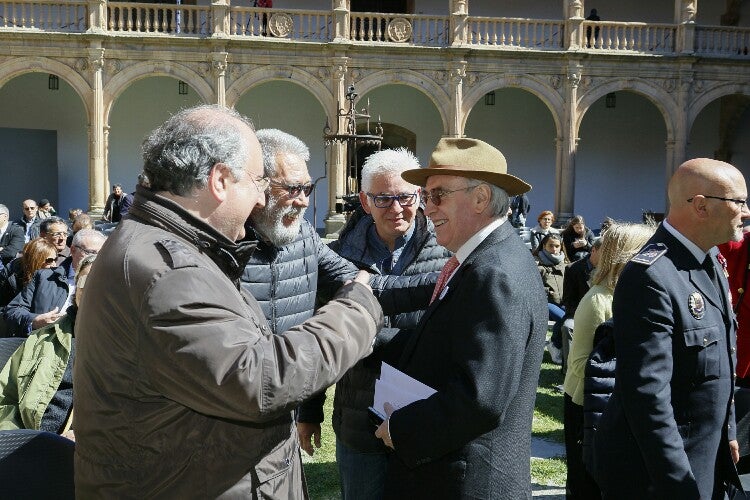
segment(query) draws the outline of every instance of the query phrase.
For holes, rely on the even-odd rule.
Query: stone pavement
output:
[[[565,455],[564,445],[559,443],[532,437],[531,450],[532,461],[535,458],[550,458]],[[532,493],[533,497],[549,500],[563,500],[565,497],[565,490],[564,486],[551,485],[551,486],[532,483]]]

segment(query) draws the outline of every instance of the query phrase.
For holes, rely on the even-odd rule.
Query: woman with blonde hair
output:
[[[566,488],[570,498],[599,498],[599,488],[584,468],[582,456],[584,376],[586,362],[592,350],[595,330],[603,322],[612,317],[613,292],[622,269],[643,246],[653,234],[655,229],[652,225],[627,223],[613,223],[603,235],[598,264],[593,273],[591,287],[581,300],[574,316],[574,333],[567,362],[568,364],[564,384],[564,420],[566,453],[568,470]]]

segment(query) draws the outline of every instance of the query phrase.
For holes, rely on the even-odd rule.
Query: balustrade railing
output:
[[[66,32],[84,32],[87,28],[88,9],[86,1],[49,1],[45,0],[25,1],[11,1],[1,0],[0,5],[0,28],[20,28]]]
[[[720,26],[704,26],[700,27],[696,26],[695,33],[695,53],[703,55],[717,55],[748,56],[750,48],[750,28],[743,28]]]
[[[483,45],[505,47],[515,47],[533,49],[561,49],[564,23],[560,21],[510,18],[469,17],[469,30],[467,42],[471,45]]]
[[[230,11],[230,35],[286,38],[301,41],[327,42],[332,40],[332,13],[324,11],[267,9],[243,7],[232,7]]]
[[[201,6],[166,4],[149,4],[130,2],[107,2],[107,30],[117,32],[147,32],[170,33],[186,35],[201,35],[206,36],[211,34],[210,8]]]
[[[425,46],[435,46],[442,47],[450,44],[450,18],[446,16],[439,16],[396,14],[364,13],[352,12],[350,22],[350,39],[355,41],[378,42],[391,42]]]
[[[584,39],[583,46],[587,48],[613,51],[634,52],[675,53],[676,26],[668,24],[626,23],[615,22],[585,21],[582,26]]]

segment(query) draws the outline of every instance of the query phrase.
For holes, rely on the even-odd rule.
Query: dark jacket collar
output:
[[[130,208],[129,215],[147,224],[157,227],[174,234],[192,243],[198,250],[211,258],[227,276],[234,280],[239,279],[256,246],[257,241],[243,241],[236,244],[207,223],[193,216],[178,204],[138,185],[133,204]]]

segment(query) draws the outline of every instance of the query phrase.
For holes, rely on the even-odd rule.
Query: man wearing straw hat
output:
[[[530,498],[530,437],[534,403],[547,324],[545,292],[532,258],[506,217],[510,197],[529,191],[531,186],[507,172],[506,159],[497,149],[481,141],[467,138],[444,138],[439,141],[427,168],[404,171],[401,176],[410,183],[425,186],[426,213],[434,222],[438,243],[455,253],[441,273],[431,303],[405,347],[398,368],[438,391],[432,396],[395,410],[387,404],[385,410],[389,417],[375,432],[392,450],[386,481],[386,498]]]

